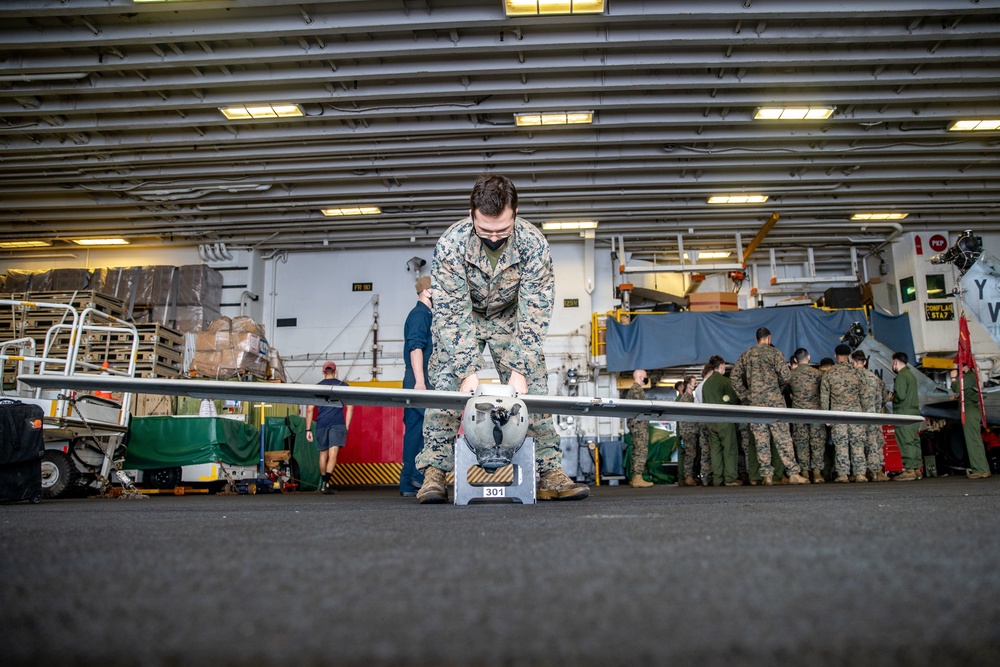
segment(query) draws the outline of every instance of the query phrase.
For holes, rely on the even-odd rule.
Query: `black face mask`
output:
[[[494,241],[484,237],[480,237],[481,242],[488,248],[493,251],[497,251],[507,242],[508,238],[504,238]]]

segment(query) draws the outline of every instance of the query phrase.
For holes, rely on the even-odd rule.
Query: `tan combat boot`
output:
[[[788,478],[790,484],[809,484],[809,479],[802,475],[797,473],[793,473]]]
[[[773,484],[773,477],[769,475],[765,475],[767,476],[763,476],[761,481],[761,485],[766,486],[772,486]]]
[[[816,468],[812,470],[812,481],[814,484],[825,483],[825,479],[823,477],[821,468]]]
[[[846,483],[850,482],[850,478],[846,475],[840,474],[834,480],[835,483]]]
[[[864,474],[858,474],[854,476],[852,481],[856,483],[867,483],[868,479],[866,475]]]
[[[641,474],[637,474],[632,476],[629,485],[634,488],[648,488],[654,486],[654,484],[645,480]]]
[[[967,479],[983,479],[991,477],[991,472],[976,472],[969,470],[966,474]]]
[[[876,482],[887,482],[891,479],[882,471],[878,471],[873,473],[871,481]]]
[[[574,500],[586,498],[589,494],[590,489],[587,485],[573,482],[559,467],[541,473],[537,491],[537,500]]]
[[[914,481],[918,479],[917,475],[915,470],[911,469],[906,469],[900,474],[894,477],[892,481]]]
[[[698,480],[693,477],[686,477],[683,484],[685,486],[693,487],[698,485]]]
[[[447,484],[445,471],[432,466],[425,469],[424,474],[424,481],[416,496],[418,500],[421,504],[439,504],[446,503],[448,499],[447,494]]]

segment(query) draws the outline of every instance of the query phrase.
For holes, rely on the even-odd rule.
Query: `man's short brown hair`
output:
[[[508,205],[516,214],[518,206],[518,197],[516,188],[509,178],[499,174],[485,173],[475,182],[470,198],[470,207],[472,211],[480,211],[487,216],[499,216]]]

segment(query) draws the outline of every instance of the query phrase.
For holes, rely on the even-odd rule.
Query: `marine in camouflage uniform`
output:
[[[548,394],[545,358],[542,347],[553,309],[554,283],[552,261],[547,241],[536,227],[516,214],[516,189],[504,176],[485,174],[474,185],[469,216],[452,225],[437,242],[433,257],[431,275],[435,297],[432,329],[433,350],[428,370],[432,385],[438,390],[455,391],[485,368],[483,352],[488,345],[502,383],[510,383],[512,371],[524,376],[529,394]],[[429,500],[423,486],[417,496],[421,502],[446,502],[447,496],[443,473],[454,468],[454,446],[462,411],[429,409],[425,412],[424,445],[415,463],[425,474],[425,486],[431,491]],[[562,471],[560,441],[550,416],[531,412],[526,436],[534,439],[536,467],[541,476],[538,499],[573,499],[585,497],[590,491],[584,484],[573,484]],[[506,214],[514,218],[509,233],[484,232],[483,222]],[[506,192],[507,202],[496,205]],[[480,220],[478,230],[472,214]]]
[[[875,413],[883,413],[889,393],[887,388],[881,378],[866,368],[867,359],[862,351],[858,350],[852,354],[852,363],[863,379],[862,400],[863,411]],[[870,425],[863,425],[865,432],[865,453],[867,465],[867,476],[870,481],[890,481],[884,470],[884,436],[881,425]]]
[[[627,426],[632,438],[631,474],[630,485],[639,488],[650,487],[654,484],[643,479],[643,475],[648,457],[649,433],[649,420],[627,419]],[[645,400],[646,396],[643,387],[647,378],[645,370],[637,369],[633,374],[633,382],[625,396],[626,400]]]
[[[679,421],[679,431],[685,452],[684,467],[684,484],[691,486],[696,485],[695,462],[700,452],[700,468],[703,486],[710,485],[712,473],[710,447],[705,423]],[[680,402],[692,403],[696,401],[692,389],[693,377],[690,382],[686,383],[685,389],[676,400]]]
[[[812,471],[812,482],[823,483],[822,472],[826,440],[826,427],[822,424],[809,424],[793,423],[791,429],[796,455],[802,469]],[[819,409],[819,388],[822,372],[808,364],[811,358],[805,349],[796,350],[799,364],[790,373],[789,384],[791,403],[791,408],[815,410]]]
[[[757,330],[757,345],[745,351],[733,366],[731,378],[734,389],[743,404],[766,407],[786,408],[782,389],[789,381],[790,371],[782,353],[771,345],[771,332],[763,327]],[[800,468],[796,458],[788,423],[774,423],[770,424],[752,423],[750,429],[753,437],[763,483],[767,485],[772,482],[774,471],[772,464],[771,447],[773,440],[774,448],[786,468],[790,483],[799,484],[808,483],[808,479],[800,475]]]
[[[837,362],[833,367],[821,374],[820,391],[820,410],[863,412],[862,404],[863,378],[848,361],[851,353],[850,346],[840,344],[836,349]],[[831,428],[831,437],[834,448],[834,466],[837,482],[848,482],[853,468],[855,482],[867,481],[865,474],[865,427],[859,424],[833,424]]]

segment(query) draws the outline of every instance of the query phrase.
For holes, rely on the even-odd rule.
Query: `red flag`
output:
[[[973,370],[976,380],[976,389],[980,396],[980,407],[982,424],[986,429],[986,420],[978,369],[975,359],[972,353],[971,340],[966,317],[962,314],[959,320],[959,332],[958,351],[955,361],[958,371],[960,406],[963,425],[965,421],[964,380],[966,370]]]

